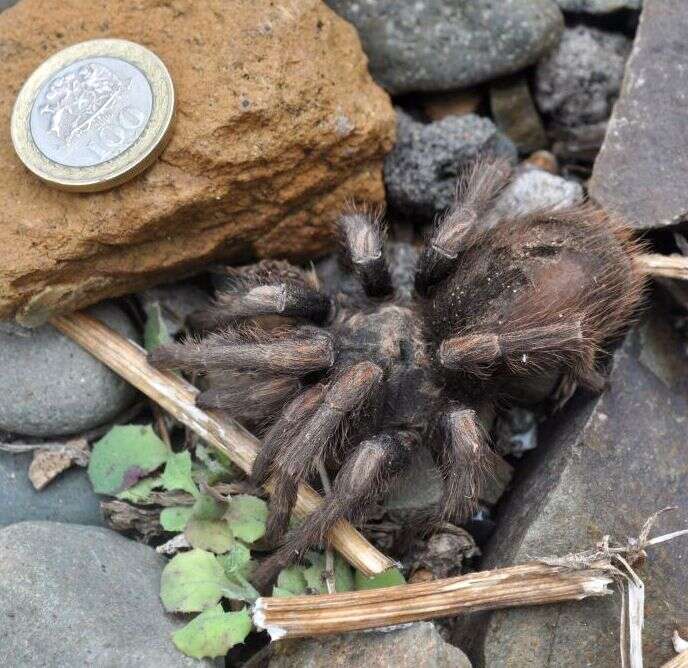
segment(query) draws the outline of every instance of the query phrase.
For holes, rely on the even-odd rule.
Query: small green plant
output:
[[[160,597],[165,610],[172,613],[198,613],[187,625],[172,634],[172,640],[179,650],[188,656],[199,658],[223,656],[236,644],[243,642],[252,629],[249,607],[260,595],[250,583],[255,554],[261,550],[260,542],[265,533],[268,510],[265,500],[252,495],[239,494],[226,498],[207,492],[216,483],[236,481],[237,472],[223,454],[212,451],[199,442],[195,445],[193,458],[188,450],[174,452],[149,425],[128,425],[114,427],[94,445],[88,471],[94,490],[132,504],[149,506],[155,503],[154,494],[165,491],[170,499],[179,496],[179,505],[166,505],[159,512],[160,531],[168,533],[172,542],[183,533],[182,548],[167,563],[161,575]],[[325,593],[327,577],[333,578],[337,592],[397,584],[405,580],[398,571],[371,580],[354,571],[339,555],[335,555],[332,575],[325,571],[325,556],[314,551],[307,553],[307,564],[286,568],[279,575],[272,592],[275,597]],[[145,336],[146,347],[151,348],[170,340],[160,309],[153,306],[148,309]],[[243,602],[245,607],[235,610]]]

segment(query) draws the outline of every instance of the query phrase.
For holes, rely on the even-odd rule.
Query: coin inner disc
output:
[[[153,93],[146,77],[139,68],[120,58],[108,57],[88,57],[72,63],[42,85],[32,106],[30,118],[30,132],[35,145],[44,156],[56,163],[70,167],[83,167],[99,165],[116,157],[134,144],[148,124],[153,110]]]

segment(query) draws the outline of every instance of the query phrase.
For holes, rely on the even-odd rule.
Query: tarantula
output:
[[[326,533],[341,517],[357,521],[408,465],[411,451],[423,442],[431,449],[445,485],[440,517],[460,523],[473,514],[493,456],[478,415],[493,406],[535,403],[558,393],[565,400],[577,385],[599,392],[606,382],[598,367],[601,347],[626,327],[640,300],[644,280],[633,258],[639,249],[624,227],[590,205],[505,218],[496,215],[494,203],[510,177],[508,165],[495,160],[475,164],[458,184],[455,206],[435,224],[420,252],[407,243],[384,243],[382,226],[376,217],[357,211],[342,216],[339,223],[349,274],[321,288],[315,275],[284,262],[265,262],[232,272],[234,284],[195,320],[195,328],[210,331],[204,338],[157,348],[149,357],[154,366],[207,373],[209,389],[199,395],[197,404],[268,425],[251,475],[256,483],[274,482],[266,538],[280,548],[261,564],[254,580],[266,585],[276,572],[325,540]],[[299,481],[306,480],[323,460],[343,461],[322,506],[292,530],[287,530]]]

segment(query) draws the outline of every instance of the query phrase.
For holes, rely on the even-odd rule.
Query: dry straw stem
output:
[[[259,440],[234,421],[200,409],[194,404],[198,390],[176,374],[155,369],[148,364],[144,350],[134,343],[124,338],[97,320],[83,313],[55,316],[51,322],[59,330],[72,339],[179,420],[212,446],[225,454],[235,464],[248,474],[260,446]],[[393,562],[367,542],[359,532],[348,522],[340,521],[329,534],[330,543],[354,566],[367,575],[379,574],[393,566]],[[295,509],[297,513],[303,516],[310,514],[321,504],[322,499],[311,487],[301,485]]]
[[[637,261],[642,269],[652,276],[659,276],[677,279],[688,280],[688,257],[676,254],[672,255],[654,254],[642,254],[638,256]]]
[[[672,637],[674,648],[678,655],[663,665],[662,668],[688,668],[688,642],[682,638],[677,630],[675,630]]]
[[[523,565],[480,572],[457,577],[379,589],[329,595],[258,598],[254,608],[254,622],[258,628],[267,630],[273,640],[288,637],[304,637],[375,628],[471,612],[526,605],[536,605],[583,599],[592,596],[605,596],[613,592],[607,587],[615,581],[610,574],[596,569],[577,570],[540,563],[529,563]]]
[[[662,668],[688,668],[688,651],[684,651],[666,663],[664,664]]]

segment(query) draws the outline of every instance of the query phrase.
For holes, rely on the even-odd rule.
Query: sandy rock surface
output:
[[[381,160],[393,143],[395,118],[386,94],[372,82],[355,30],[318,0],[240,0],[236,2],[176,0],[165,4],[153,0],[63,1],[47,5],[40,0],[24,0],[0,15],[0,43],[3,65],[0,71],[0,125],[5,128],[6,141],[0,142],[0,317],[13,317],[26,324],[40,323],[54,311],[67,311],[113,295],[127,293],[193,270],[214,257],[236,262],[271,256],[306,257],[332,247],[332,223],[346,199],[382,200]],[[108,192],[87,195],[61,192],[46,186],[26,170],[13,151],[8,132],[12,104],[24,80],[47,57],[73,43],[104,37],[126,38],[150,48],[164,60],[174,80],[179,102],[174,136],[159,162],[139,178]]]

